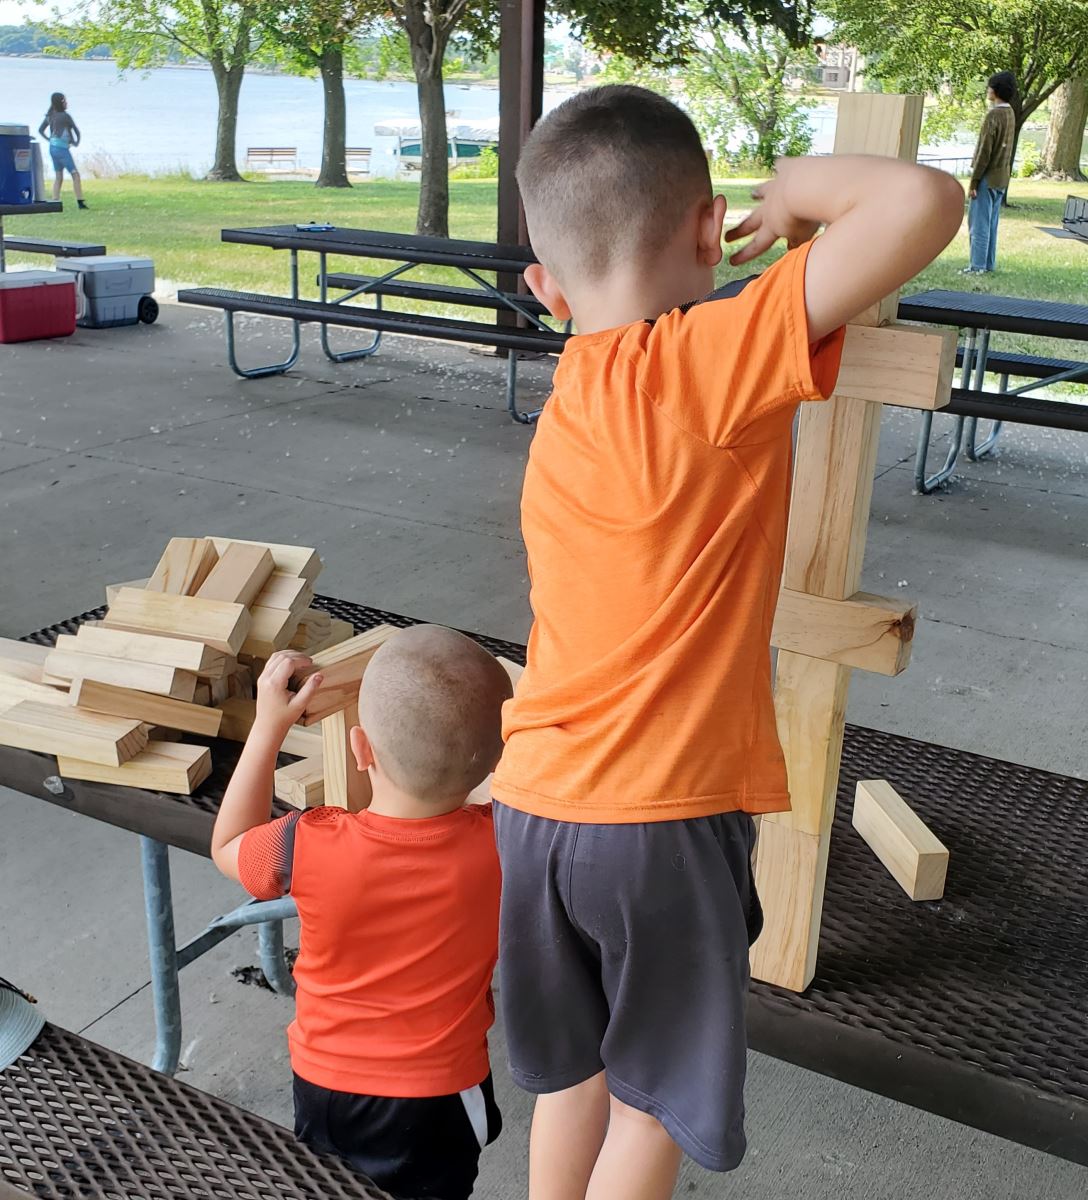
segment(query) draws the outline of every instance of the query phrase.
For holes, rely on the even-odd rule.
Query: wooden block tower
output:
[[[801,992],[815,973],[831,826],[835,808],[849,679],[853,667],[896,674],[906,666],[913,629],[914,608],[858,593],[878,446],[881,402],[936,408],[948,403],[955,352],[955,334],[893,326],[899,296],[891,295],[857,319],[848,329],[837,393],[826,403],[804,404],[800,418],[782,596],[776,617],[774,643],[779,647],[775,699],[779,733],[786,757],[793,811],[765,816],[761,823],[755,875],[766,913],[765,930],[751,953],[754,977]],[[883,155],[915,160],[922,116],[922,96],[845,94],[839,100],[835,152]],[[866,619],[886,651],[875,655],[876,639],[863,633]]]

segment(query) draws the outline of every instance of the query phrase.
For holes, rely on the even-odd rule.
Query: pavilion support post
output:
[[[754,977],[797,991],[805,990],[815,974],[831,826],[834,815],[851,667],[831,658],[815,637],[806,646],[803,633],[778,653],[775,700],[779,735],[785,753],[793,811],[765,816],[761,823],[755,873],[766,916],[765,930],[751,952]],[[879,435],[880,399],[895,402],[886,367],[876,388],[877,367],[865,368],[852,352],[844,357],[843,382],[849,381],[851,395],[836,394],[828,402],[803,405],[800,418],[783,583],[789,594],[845,602],[859,591]],[[834,152],[884,155],[915,160],[922,114],[922,97],[855,93],[840,97]],[[934,408],[947,403],[954,343],[939,344],[926,374]],[[858,318],[854,326],[883,326],[894,320],[898,297],[893,294]],[[893,331],[871,336],[890,346]]]

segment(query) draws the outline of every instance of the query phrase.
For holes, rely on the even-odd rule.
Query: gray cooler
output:
[[[77,275],[77,293],[82,299],[78,324],[83,327],[98,328],[135,324],[139,321],[151,324],[158,316],[158,306],[152,295],[155,283],[153,259],[118,255],[103,255],[78,258],[57,258],[56,269]]]

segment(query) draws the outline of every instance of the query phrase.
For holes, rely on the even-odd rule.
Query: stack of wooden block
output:
[[[314,655],[353,638],[352,626],[310,606],[321,561],[313,549],[218,538],[173,538],[149,579],[107,588],[108,611],[101,622],[83,624],[74,635],[62,635],[53,648],[0,640],[0,743],[57,756],[61,776],[188,794],[211,772],[210,748],[178,737],[245,739],[254,717],[254,680],[273,651],[291,646]],[[321,743],[316,731],[293,730],[284,749],[293,754],[312,753]]]

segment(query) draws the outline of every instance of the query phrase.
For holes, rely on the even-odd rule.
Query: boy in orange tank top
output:
[[[496,829],[504,874],[500,942],[501,997],[514,1078],[537,1097],[530,1150],[530,1200],[664,1200],[673,1192],[682,1150],[710,1170],[732,1170],[744,1155],[743,1096],[748,948],[762,920],[751,877],[752,814],[789,809],[787,784],[772,702],[769,642],[785,550],[793,419],[799,403],[827,398],[837,378],[843,323],[914,276],[949,243],[961,222],[963,191],[950,176],[896,160],[855,156],[785,160],[754,194],[758,205],[726,239],[751,238],[731,261],[747,263],[785,238],[789,252],[732,298],[707,300],[720,261],[725,199],[712,193],[706,156],[691,120],[668,100],[637,87],[606,87],[577,93],[535,127],[517,170],[537,264],[526,270],[527,283],[555,317],[575,323],[531,447],[521,509],[534,615],[526,670],[503,716],[506,747],[493,785]]]
[[[281,651],[270,659],[259,681],[256,718],[214,825],[211,854],[220,870],[263,900],[291,893],[300,911],[300,952],[295,966],[296,1016],[288,1030],[294,1085],[296,1135],[316,1148],[336,1153],[395,1196],[410,1200],[468,1200],[482,1149],[502,1127],[489,1072],[487,1032],[495,1017],[490,985],[496,958],[500,879],[490,805],[465,804],[469,794],[492,771],[501,751],[501,705],[512,694],[509,679],[497,660],[464,635],[437,626],[416,626],[394,634],[370,660],[360,691],[360,724],[349,736],[359,770],[368,772],[374,793],[369,808],[357,814],[325,806],[268,821],[276,760],[286,732],[300,717],[322,677],[314,674],[293,694],[290,679],[312,664],[301,654]]]

